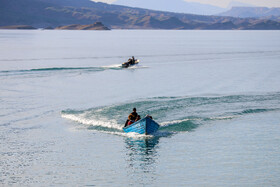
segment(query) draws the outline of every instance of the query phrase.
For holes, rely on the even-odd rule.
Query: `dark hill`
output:
[[[10,26],[0,26],[0,29],[17,29],[28,30],[32,30],[37,29],[33,27],[28,25],[12,25]]]
[[[72,24],[74,25],[61,26],[54,29],[61,30],[110,30],[110,29],[106,27],[100,22],[96,22],[96,23],[88,25]]]
[[[89,0],[0,0],[0,26],[15,25],[30,25],[34,27],[39,27],[43,28],[50,27],[56,28],[55,27],[75,24],[84,25],[88,25],[96,22],[100,22],[109,27],[115,29],[255,29],[280,29],[279,22],[275,21],[270,21],[264,20],[239,18],[216,16],[207,16],[188,14],[183,14],[168,12],[148,10],[148,9],[133,8],[124,6],[106,4],[93,2]]]

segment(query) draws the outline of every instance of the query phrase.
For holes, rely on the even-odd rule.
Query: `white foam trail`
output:
[[[120,130],[122,130],[122,128],[121,126],[116,123],[118,122],[112,121],[107,121],[104,119],[105,120],[88,119],[84,118],[83,115],[71,114],[61,114],[62,117],[74,121],[90,126],[100,126],[108,128],[112,128]]]
[[[215,120],[224,120],[236,118],[233,116],[225,116],[223,117],[212,117],[208,119]]]
[[[193,120],[203,120],[198,118],[197,118],[194,118],[190,119],[176,120],[165,122],[160,123],[160,126],[164,126],[163,127],[172,125],[188,121]],[[207,119],[214,120],[223,120],[232,119],[235,117],[233,116],[226,116],[222,117],[211,117]]]
[[[119,64],[112,64],[114,65],[102,66],[102,68],[121,68],[123,66]]]
[[[146,138],[151,138],[155,136],[152,135],[138,134],[139,133],[131,132],[127,133],[123,132],[117,132],[103,131],[99,131],[97,132],[101,132],[109,134],[121,136],[126,137],[137,139]]]
[[[133,132],[126,133],[124,132],[118,132],[102,131],[96,130],[96,131],[105,133],[115,135],[131,138],[136,139],[150,138],[157,137],[167,137],[171,135],[171,134],[175,134],[172,132],[164,132],[158,131],[155,133],[151,135],[140,134]]]
[[[108,134],[120,136],[127,137],[135,139],[151,138],[155,137],[153,136],[155,135],[150,135],[140,134],[133,132],[126,133],[124,132],[116,132],[108,131],[96,130],[92,129],[91,131],[99,132]]]
[[[181,120],[176,120],[165,122],[160,123],[160,126],[168,126],[180,123],[192,120],[195,120],[193,119],[185,119]]]
[[[126,69],[135,69],[148,68],[148,66],[136,65],[132,66],[131,66]]]
[[[102,66],[101,67],[101,68],[105,68],[108,69],[112,68],[113,69],[122,68],[122,65],[120,64],[112,64],[114,65]],[[123,68],[126,69],[135,69],[148,68],[148,66],[136,65],[132,66],[131,66],[127,68]]]

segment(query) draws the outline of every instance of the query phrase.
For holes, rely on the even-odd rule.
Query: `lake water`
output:
[[[280,31],[136,31],[124,30],[102,31],[23,31],[1,30],[0,36],[0,186],[190,186],[280,186]],[[161,126],[158,132],[152,136],[143,136],[123,133],[122,126],[134,106],[142,117],[149,113]],[[140,64],[132,68],[122,69],[119,65],[133,55],[140,60]]]

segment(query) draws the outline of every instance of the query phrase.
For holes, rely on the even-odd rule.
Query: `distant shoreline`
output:
[[[143,31],[280,31],[280,29],[157,29],[149,28],[145,29],[141,28],[140,29],[128,28],[121,28],[103,29],[79,29],[55,28],[36,28],[29,25],[24,25],[24,27],[18,27],[17,25],[14,25],[10,26],[2,26],[1,25],[0,30],[54,30],[59,31],[57,30],[72,31],[101,31],[120,30],[125,30],[138,31],[142,30]]]
[[[1,26],[0,29],[15,30],[34,30],[38,29],[34,27],[29,25],[11,25],[7,26]]]
[[[101,22],[96,22],[93,24],[86,25],[74,24],[64,26],[54,27],[56,28],[51,27],[41,28],[36,28],[30,25],[14,25],[4,26],[0,26],[0,29],[21,30],[112,30],[102,24]]]

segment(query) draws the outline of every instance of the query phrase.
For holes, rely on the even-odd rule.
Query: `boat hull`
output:
[[[146,117],[142,119],[141,120],[134,123],[128,126],[123,128],[124,132],[129,133],[129,132],[133,132],[141,134],[145,134],[147,135],[155,133],[158,129],[159,128],[159,124],[155,122],[155,121],[148,117]]]

